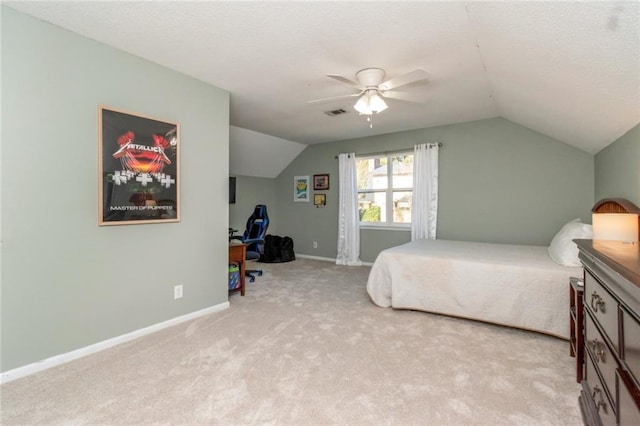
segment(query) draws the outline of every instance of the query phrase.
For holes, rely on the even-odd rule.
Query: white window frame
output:
[[[413,151],[398,151],[369,155],[358,156],[356,160],[363,160],[379,158],[387,158],[387,185],[386,189],[376,190],[372,189],[368,190],[357,190],[358,194],[363,193],[385,193],[386,201],[386,208],[385,217],[391,217],[393,220],[393,192],[411,192],[413,195],[413,187],[393,188],[393,166],[392,157],[397,156],[414,156]],[[398,230],[411,231],[411,222],[364,222],[360,221],[359,225],[361,229],[392,230]]]

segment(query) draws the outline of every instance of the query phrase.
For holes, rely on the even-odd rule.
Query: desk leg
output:
[[[239,269],[240,277],[239,276],[240,282],[241,296],[245,296],[245,265],[246,261],[242,259],[239,263],[240,267]]]

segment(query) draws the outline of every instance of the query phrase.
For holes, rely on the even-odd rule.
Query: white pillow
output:
[[[564,225],[554,237],[548,249],[549,256],[557,263],[564,266],[581,266],[578,256],[578,250],[577,245],[571,240],[576,239],[593,239],[593,234],[592,225],[582,223],[578,218]]]

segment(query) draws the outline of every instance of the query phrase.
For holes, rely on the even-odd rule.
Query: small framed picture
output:
[[[322,207],[326,205],[326,195],[324,194],[314,194],[314,206],[318,207]]]
[[[294,202],[310,202],[309,180],[309,176],[294,176]]]
[[[328,190],[329,188],[329,174],[318,174],[313,176],[313,182],[314,186],[313,189],[316,190]]]

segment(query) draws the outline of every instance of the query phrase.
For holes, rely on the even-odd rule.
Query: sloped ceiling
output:
[[[306,145],[263,134],[234,126],[230,126],[229,137],[230,141],[229,154],[229,170],[231,175],[239,175],[270,178],[276,178],[304,149]]]
[[[501,116],[590,153],[596,153],[640,122],[640,4],[636,2],[380,2],[3,2],[10,7],[228,90],[231,94],[231,125],[304,145]],[[374,117],[373,129],[352,109],[353,100],[308,105],[307,100],[353,93],[350,88],[324,76],[335,73],[354,80],[356,71],[369,67],[382,67],[390,78],[421,67],[429,73],[429,83],[406,86],[406,92],[421,102],[413,103],[389,100],[389,109]],[[344,108],[348,113],[330,118],[323,111]]]

